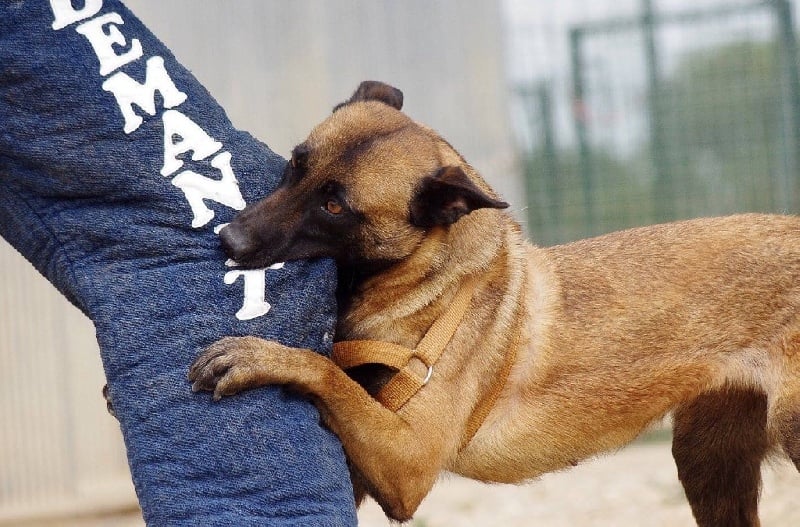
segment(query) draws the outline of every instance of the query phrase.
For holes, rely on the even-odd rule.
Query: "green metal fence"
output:
[[[631,226],[676,219],[748,211],[800,212],[800,85],[792,0],[781,0],[691,4],[682,9],[662,11],[657,0],[640,0],[636,14],[567,27],[570,69],[562,84],[548,79],[526,83],[517,92],[527,111],[530,129],[525,165],[528,196],[528,226],[537,243],[552,244]],[[570,106],[565,124],[555,119],[559,102]]]

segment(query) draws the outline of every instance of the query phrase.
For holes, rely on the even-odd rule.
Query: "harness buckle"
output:
[[[422,382],[422,386],[424,386],[428,383],[431,378],[433,371],[433,366],[428,364],[427,368],[427,372],[425,377]]]

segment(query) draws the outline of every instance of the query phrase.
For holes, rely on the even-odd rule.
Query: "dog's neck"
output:
[[[361,291],[364,283],[370,279],[384,272],[397,262],[385,262],[373,262],[359,263],[355,264],[350,262],[337,262],[337,279],[336,296],[338,308],[340,316],[348,311],[351,303],[351,299]]]
[[[464,217],[451,227],[432,229],[411,257],[375,272],[346,269],[339,276],[350,282],[339,284],[342,297],[336,336],[337,341],[357,340],[382,341],[415,350],[434,323],[442,320],[466,288],[470,289],[471,305],[467,334],[494,335],[505,332],[510,336],[505,340],[499,336],[490,341],[506,343],[498,348],[476,348],[464,341],[470,337],[459,336],[458,325],[454,338],[458,342],[445,360],[473,364],[471,373],[462,372],[459,382],[475,385],[474,400],[467,405],[473,409],[466,418],[462,447],[469,442],[490,412],[505,385],[525,334],[522,328],[525,316],[524,303],[526,272],[525,246],[519,226],[506,213],[494,211]],[[348,370],[348,374],[374,396],[391,380],[396,369],[376,364],[367,364]]]
[[[513,224],[501,211],[481,210],[464,217],[451,227],[433,227],[414,253],[400,262],[361,267],[341,266],[339,273],[338,297],[339,305],[339,324],[337,328],[337,340],[354,339],[372,339],[392,341],[413,348],[422,335],[410,328],[423,328],[440,316],[466,276],[485,270],[500,253],[506,235],[500,234]],[[409,331],[402,335],[397,335],[398,321],[416,319],[416,324],[409,324]]]

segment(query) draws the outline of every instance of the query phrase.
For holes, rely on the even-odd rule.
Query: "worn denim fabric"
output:
[[[185,169],[218,180],[222,173],[209,164],[216,155],[227,151],[244,200],[251,203],[274,188],[286,162],[252,137],[232,127],[221,107],[121,3],[106,0],[98,13],[55,30],[51,1],[4,1],[0,3],[0,233],[94,322],[112,398],[121,425],[136,489],[148,526],[272,525],[301,526],[352,525],[356,523],[350,483],[342,450],[337,438],[321,426],[314,406],[277,388],[258,389],[213,404],[208,394],[193,394],[186,378],[188,367],[203,347],[225,335],[257,335],[328,353],[334,320],[333,265],[328,261],[288,264],[282,269],[265,271],[268,314],[243,321],[234,316],[243,305],[243,277],[224,283],[227,270],[214,227],[231,219],[236,207],[206,200],[215,217],[200,227],[191,227],[194,215],[185,193],[172,180]],[[116,95],[101,86],[117,72],[144,83],[148,59],[162,56],[166,72],[186,100],[171,107],[190,119],[222,146],[216,153],[195,161],[184,155],[181,169],[163,177],[165,95],[156,95],[154,116],[136,105],[131,107],[144,121],[128,134]],[[119,56],[140,44],[143,55],[104,73],[82,23],[116,12],[102,29],[107,35],[117,29],[126,39],[112,48]],[[92,10],[100,1],[73,2]],[[281,104],[273,100],[253,104]]]

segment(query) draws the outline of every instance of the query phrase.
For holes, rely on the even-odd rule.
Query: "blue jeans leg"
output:
[[[328,353],[335,315],[333,263],[327,261],[289,263],[282,268],[244,273],[227,267],[214,231],[246,203],[264,196],[276,186],[285,161],[248,134],[234,129],[221,108],[155,37],[118,1],[87,0],[76,7],[68,0],[0,2],[0,233],[94,322],[112,398],[122,427],[136,489],[148,526],[237,525],[354,525],[356,520],[345,459],[338,439],[320,425],[315,407],[277,388],[259,389],[213,404],[207,394],[193,394],[185,374],[201,349],[222,336],[251,334]]]

